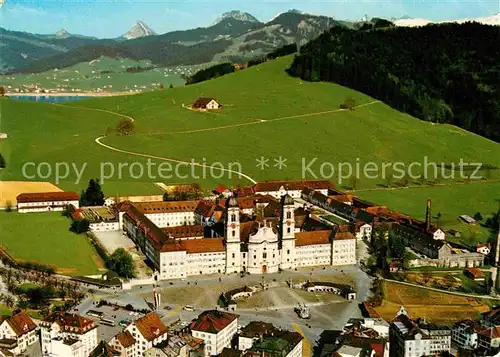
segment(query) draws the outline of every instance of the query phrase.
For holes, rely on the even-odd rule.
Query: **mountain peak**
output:
[[[260,23],[260,21],[252,15],[246,12],[244,12],[236,10],[232,10],[223,14],[219,17],[216,20],[212,25],[212,26],[217,24],[226,19],[233,19],[246,22],[255,23]]]
[[[144,22],[140,20],[136,22],[136,23],[127,33],[122,36],[124,38],[128,40],[137,38],[150,36],[155,35],[155,32]]]
[[[60,30],[56,32],[56,37],[61,38],[66,38],[70,36],[70,35],[66,30],[62,28],[61,30],[60,28]]]

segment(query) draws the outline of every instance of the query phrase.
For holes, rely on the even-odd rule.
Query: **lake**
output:
[[[92,98],[91,96],[70,96],[72,95],[64,96],[47,96],[43,95],[37,96],[15,95],[9,95],[8,97],[13,99],[20,100],[26,100],[40,102],[56,103],[67,102],[85,99]]]

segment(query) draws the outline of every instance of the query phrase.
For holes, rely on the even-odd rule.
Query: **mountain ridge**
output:
[[[156,34],[144,21],[140,20],[138,20],[125,34],[121,36],[123,39],[128,40],[145,37],[152,36],[156,35]]]

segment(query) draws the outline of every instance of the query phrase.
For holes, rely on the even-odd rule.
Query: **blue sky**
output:
[[[408,0],[322,0],[283,1],[259,0],[244,1],[228,0],[223,1],[197,0],[158,0],[154,1],[134,0],[5,0],[4,5],[0,9],[0,26],[8,29],[40,33],[54,33],[62,27],[71,33],[100,37],[116,37],[122,35],[138,20],[144,20],[156,33],[164,33],[169,31],[210,25],[221,13],[232,10],[247,11],[262,21],[267,21],[278,13],[291,9],[298,9],[305,12],[330,16],[339,19],[358,20],[366,14],[370,17],[399,17],[406,15],[417,18],[424,18],[432,20],[445,20],[487,16],[500,12],[500,0],[416,0],[412,1]]]

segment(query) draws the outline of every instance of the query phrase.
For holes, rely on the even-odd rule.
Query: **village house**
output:
[[[53,357],[73,357],[88,356],[98,343],[97,336],[97,326],[93,321],[76,314],[72,314],[64,312],[56,312],[49,315],[40,323],[41,331],[41,345],[44,356]]]
[[[456,322],[453,326],[452,331],[452,341],[460,347],[467,349],[474,349],[478,347],[478,333],[481,332],[481,326],[479,322],[470,319]]]
[[[19,213],[34,212],[57,211],[63,211],[67,206],[72,205],[76,208],[79,208],[79,195],[75,192],[45,192],[41,193],[23,193],[17,196],[17,209]]]
[[[206,348],[206,355],[219,355],[225,347],[230,347],[233,336],[237,333],[238,321],[238,315],[216,310],[209,310],[201,313],[197,318],[193,320],[189,326],[193,337],[204,340]]]
[[[118,352],[105,341],[101,340],[91,353],[87,356],[90,357],[121,357],[122,355]]]
[[[486,256],[490,254],[491,250],[491,245],[488,243],[478,243],[476,246],[476,250],[477,252]]]
[[[451,344],[451,330],[447,328],[422,323],[409,318],[405,309],[401,308],[394,320],[390,324],[389,332],[390,348],[390,357],[409,357],[439,354],[443,352],[450,352]]]
[[[205,357],[205,344],[203,339],[196,338],[188,333],[178,333],[180,334],[169,335],[168,339],[146,351],[144,355],[146,357]]]
[[[0,345],[5,346],[9,346],[8,350],[15,355],[23,353],[27,350],[27,348],[38,341],[38,333],[37,335],[38,328],[32,319],[27,315],[25,311],[21,311],[9,317],[2,316],[0,319]]]
[[[194,109],[205,110],[211,110],[218,109],[222,108],[222,105],[214,98],[205,98],[201,97],[203,98],[199,98],[190,106]]]
[[[487,278],[486,277],[483,271],[477,268],[468,268],[464,270],[464,275],[471,279],[471,280],[478,281],[483,281]]]
[[[494,327],[490,327],[485,330],[478,333],[478,347],[487,351],[500,347],[500,326],[496,326]]]
[[[253,338],[251,346],[247,349],[244,355],[249,357],[268,356],[299,357],[303,356],[303,337],[298,332],[294,332],[275,328],[271,329],[267,329],[256,338]]]
[[[135,356],[139,357],[143,357],[146,351],[154,346],[159,344],[167,339],[167,328],[156,313],[151,312],[141,317],[127,326],[124,332],[129,332],[136,341]]]
[[[438,228],[433,228],[435,229],[431,229],[430,233],[431,233],[434,239],[437,240],[444,241],[445,239],[445,234],[442,230]]]

